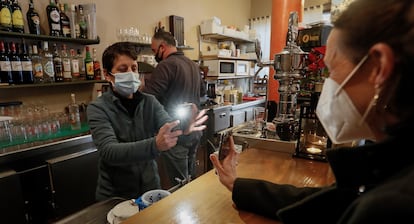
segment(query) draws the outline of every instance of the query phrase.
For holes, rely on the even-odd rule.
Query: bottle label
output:
[[[10,61],[0,61],[0,70],[3,71],[12,71],[12,69]]]
[[[0,10],[0,24],[4,25],[9,26],[12,24],[12,20],[11,13],[9,9],[10,8],[4,7]]]
[[[21,61],[11,61],[12,72],[13,71],[22,71],[22,66]]]
[[[33,67],[34,67],[35,75],[35,77],[40,78],[44,77],[43,76],[43,68],[41,63],[35,63]]]
[[[76,77],[79,77],[79,63],[77,59],[73,59],[72,62],[72,75]]]
[[[49,61],[44,65],[44,70],[45,74],[49,76],[50,77],[54,77],[54,71],[53,62]]]
[[[58,11],[56,10],[52,10],[50,13],[50,17],[53,22],[58,23],[60,22],[60,16]]]
[[[86,74],[89,76],[93,76],[94,74],[93,62],[89,62],[87,63],[86,64]]]
[[[40,20],[39,16],[35,15],[31,17],[31,21],[32,19],[33,24],[38,25],[40,25]]]
[[[19,26],[23,27],[24,25],[23,18],[21,10],[15,10],[14,12],[13,10],[12,17],[12,21],[14,26]]]
[[[31,71],[33,70],[33,66],[31,61],[23,61],[21,62],[22,66],[22,71]]]

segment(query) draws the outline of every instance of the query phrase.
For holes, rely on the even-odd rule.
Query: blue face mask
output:
[[[115,77],[114,85],[115,91],[119,94],[124,97],[129,97],[129,96],[137,91],[141,84],[141,82],[139,79],[139,74],[135,72],[126,72],[122,73],[117,73],[112,75]]]

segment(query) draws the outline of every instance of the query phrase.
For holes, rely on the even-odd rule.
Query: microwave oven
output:
[[[236,62],[236,76],[246,76],[250,75],[250,69],[251,65],[250,61],[238,60]]]
[[[208,67],[208,71],[207,76],[215,76],[228,77],[235,76],[236,74],[236,60],[220,59],[217,59],[213,60],[204,60],[203,65]]]

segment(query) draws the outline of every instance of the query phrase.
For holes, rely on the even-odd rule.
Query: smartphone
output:
[[[185,131],[189,126],[191,122],[192,116],[192,103],[186,103],[178,105],[173,116],[173,118],[180,121],[179,125],[178,125],[172,129],[172,131],[179,130]]]
[[[220,145],[218,155],[219,161],[221,161],[225,159],[230,152],[230,138],[232,135],[231,131],[224,133],[221,134],[220,139]]]

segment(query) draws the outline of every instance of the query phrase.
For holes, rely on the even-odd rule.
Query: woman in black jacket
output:
[[[414,216],[414,150],[410,148],[414,125],[413,118],[414,105],[412,92],[414,80],[414,0],[355,0],[333,22],[334,26],[328,39],[325,63],[331,74],[326,80],[316,110],[318,117],[332,141],[336,143],[343,143],[367,138],[375,143],[362,146],[330,149],[326,152],[329,163],[335,175],[336,181],[334,185],[321,188],[299,188],[294,186],[271,183],[261,180],[237,178],[235,169],[237,154],[234,150],[220,163],[214,153],[210,156],[222,184],[232,191],[232,198],[238,209],[250,211],[288,223],[397,223],[410,222]]]

